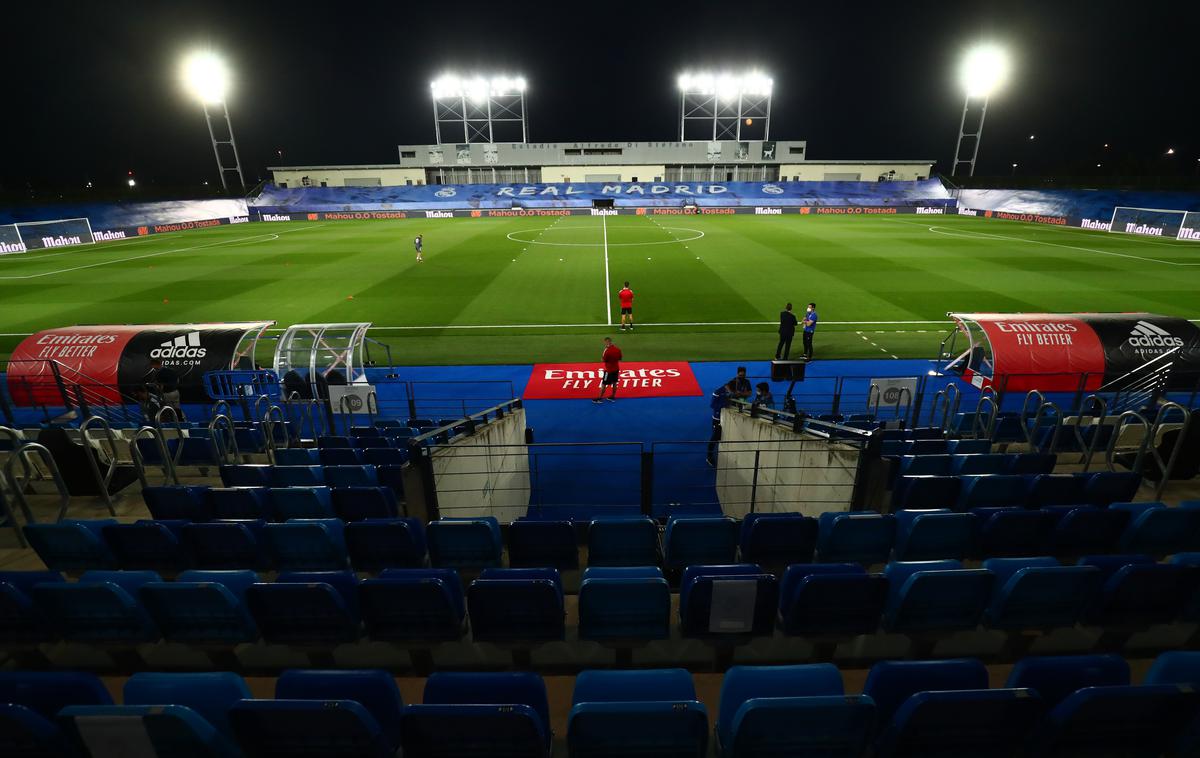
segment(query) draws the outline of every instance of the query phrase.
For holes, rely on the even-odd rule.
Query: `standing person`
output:
[[[789,355],[797,324],[797,319],[793,312],[793,304],[789,301],[780,315],[779,340],[775,353],[775,360],[787,360]]]
[[[819,319],[815,303],[811,301],[807,307],[806,314],[803,323],[803,339],[804,351],[806,360],[811,360],[813,355],[813,335]]]
[[[706,459],[709,465],[715,467],[717,463],[718,446],[722,436],[721,415],[722,410],[726,407],[735,389],[736,379],[731,379],[711,393],[710,406],[712,413],[712,432],[707,449]]]
[[[633,304],[634,294],[630,287],[630,283],[625,280],[623,289],[619,291],[618,295],[620,304],[621,322],[620,331],[625,331],[626,327],[626,321],[628,318],[628,327],[631,332],[634,328],[633,315]]]
[[[614,401],[619,380],[620,368],[620,362],[623,358],[620,348],[614,344],[610,337],[604,337],[604,349],[602,353],[603,375],[599,396],[593,399],[593,403],[601,403],[604,398],[605,388],[611,386],[611,396],[607,399],[611,402]]]
[[[730,399],[746,400],[752,396],[752,388],[748,378],[746,367],[740,366],[737,368],[735,377],[728,381],[731,386]]]
[[[419,234],[414,238],[414,245],[416,253],[416,262],[423,262],[423,235]]]

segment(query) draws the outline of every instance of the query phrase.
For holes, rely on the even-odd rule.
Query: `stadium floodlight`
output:
[[[230,87],[230,76],[228,68],[220,56],[210,50],[199,50],[191,53],[184,58],[181,68],[181,78],[190,95],[200,102],[203,108],[223,189],[228,192],[227,172],[236,172],[239,183],[244,190],[245,185],[227,104],[227,97]],[[227,138],[219,139],[214,130],[210,108],[219,110],[225,121]],[[222,146],[228,146],[233,163],[227,167],[222,155]]]
[[[1174,148],[1168,148],[1166,152],[1166,155],[1170,156],[1175,154],[1175,152]]]
[[[969,167],[969,175],[973,175],[990,97],[1006,83],[1010,69],[1009,56],[1003,48],[993,43],[983,43],[967,51],[959,68],[959,82],[965,94],[964,105],[952,173],[956,173],[960,164],[966,163]],[[967,116],[973,99],[983,101],[978,123],[973,132],[966,132]],[[970,158],[962,158],[963,140],[969,138],[973,141]],[[1029,140],[1034,140],[1036,135],[1030,134]]]
[[[752,125],[757,121],[763,125],[762,139],[769,139],[769,125],[773,80],[761,71],[751,70],[741,73],[725,72],[685,72],[678,76],[677,85],[681,99],[680,140],[686,142],[689,124],[701,124],[701,136],[713,140],[728,139],[743,140],[742,127]]]
[[[500,126],[506,124],[520,124],[520,139],[505,140],[526,142],[525,106],[526,80],[523,76],[473,74],[463,75],[448,73],[438,77],[429,84],[434,107],[436,141],[443,144],[442,125],[452,125],[455,136],[461,127],[463,142],[494,142],[498,125],[506,132],[516,130]]]

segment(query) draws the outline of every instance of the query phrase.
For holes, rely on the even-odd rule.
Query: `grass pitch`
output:
[[[42,328],[80,323],[169,323],[271,319],[283,325],[305,322],[372,321],[371,336],[390,345],[396,364],[502,363],[596,359],[601,335],[617,335],[627,359],[766,359],[773,355],[778,312],[789,299],[800,312],[810,299],[817,302],[822,321],[816,340],[817,358],[931,358],[947,328],[946,311],[1147,311],[1200,319],[1200,244],[964,217],[637,216],[268,223],[228,226],[79,247],[0,256],[0,359],[26,334]],[[636,332],[620,336],[616,292],[627,279],[635,292]],[[416,263],[412,240],[417,233],[425,235],[424,263]]]

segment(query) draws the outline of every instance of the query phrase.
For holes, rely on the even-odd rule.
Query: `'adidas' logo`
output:
[[[203,358],[206,354],[206,348],[201,347],[200,332],[191,332],[160,343],[160,347],[153,349],[150,353],[150,358]]]
[[[1159,326],[1140,319],[1134,326],[1128,339],[1129,344],[1139,348],[1172,348],[1179,347],[1184,344],[1184,340],[1174,336],[1167,330]]]

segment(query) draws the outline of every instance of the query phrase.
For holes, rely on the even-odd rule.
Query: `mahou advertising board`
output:
[[[203,385],[203,374],[208,371],[233,369],[242,355],[252,356],[252,344],[273,321],[250,322],[164,325],[95,325],[64,327],[40,331],[26,338],[15,347],[10,359],[7,374],[8,391],[17,405],[60,405],[63,400],[55,374],[67,385],[80,384],[87,388],[87,396],[95,401],[121,402],[120,392],[127,395],[150,379],[152,361],[158,359],[179,377],[181,397],[184,402],[205,402],[208,398]]]

